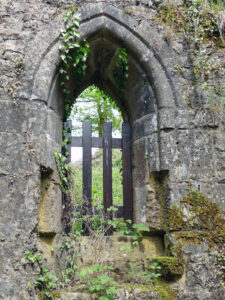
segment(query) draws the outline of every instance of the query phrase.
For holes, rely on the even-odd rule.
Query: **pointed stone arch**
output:
[[[151,174],[160,180],[167,181],[169,169],[169,161],[173,160],[173,149],[169,149],[169,153],[165,154],[168,149],[161,147],[166,140],[160,135],[163,129],[171,130],[175,128],[175,118],[179,100],[179,106],[185,106],[180,94],[178,81],[176,77],[171,71],[173,67],[173,56],[170,49],[165,41],[157,40],[157,31],[145,22],[140,24],[120,10],[112,6],[103,4],[89,5],[81,8],[81,24],[79,29],[81,33],[81,38],[85,38],[90,42],[92,50],[88,62],[88,74],[81,83],[71,82],[71,87],[76,86],[75,96],[90,84],[96,83],[117,101],[118,97],[117,90],[112,78],[112,72],[110,66],[115,58],[116,49],[121,46],[126,48],[129,56],[130,72],[124,93],[126,116],[131,121],[132,131],[133,167],[134,204],[134,218],[136,222],[150,222],[150,226],[156,230],[161,231],[160,218],[160,206],[155,199],[155,192],[151,182]],[[63,98],[59,86],[59,78],[58,71],[60,64],[59,50],[61,29],[63,28],[63,14],[59,14],[52,22],[30,42],[25,60],[26,69],[22,81],[22,88],[18,93],[18,97],[32,102],[41,101],[47,106],[48,118],[44,132],[45,137],[49,153],[53,153],[55,148],[60,147],[61,131],[60,123],[63,118]],[[96,82],[96,71],[98,67],[96,51],[101,48],[107,50],[111,48],[113,53],[105,69],[101,64],[99,78]],[[42,158],[42,165],[53,167],[53,162],[46,161],[43,149]],[[166,202],[168,197],[167,191],[163,191]],[[154,209],[155,219],[150,218]],[[54,142],[49,145],[49,139]]]

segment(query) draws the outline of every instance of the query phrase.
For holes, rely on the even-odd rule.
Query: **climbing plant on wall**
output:
[[[121,92],[121,97],[125,96],[124,95],[125,90],[126,80],[128,77],[128,57],[127,52],[125,48],[120,48],[118,51],[118,60],[116,61],[116,65],[115,76],[117,85],[119,88]]]
[[[80,76],[85,74],[86,68],[86,62],[88,54],[90,50],[89,43],[84,39],[80,39],[80,31],[79,33],[80,19],[79,15],[73,7],[69,10],[67,10],[64,19],[65,28],[62,30],[60,38],[62,40],[62,44],[60,46],[60,56],[62,63],[62,65],[58,72],[61,74],[61,81],[60,83],[64,97],[64,121],[69,117],[71,110],[71,104],[74,98],[71,98],[70,91],[68,87],[68,83],[70,79],[70,75],[69,70],[72,65],[74,71],[73,76],[78,80]],[[64,155],[58,152],[54,153],[55,158],[58,171],[60,178],[60,185],[63,193],[68,193],[68,166],[66,163],[66,157],[68,153],[67,148],[67,144],[69,141],[69,139],[65,137],[67,129],[65,128],[65,124],[63,124],[63,143],[62,143]]]
[[[60,56],[62,63],[59,73],[61,74],[61,83],[60,83],[64,97],[64,120],[67,120],[71,113],[72,103],[74,100],[69,87],[69,82],[72,76],[74,76],[77,82],[83,74],[84,76],[87,68],[86,62],[90,50],[90,45],[86,39],[81,39],[79,28],[80,24],[80,17],[73,7],[70,10],[66,11],[64,18],[65,29],[63,29],[60,36],[62,43],[60,46]],[[63,125],[63,155],[56,151],[54,155],[59,174],[61,180],[60,185],[64,193],[67,193],[69,184],[67,179],[68,173],[68,168],[66,165],[66,156],[68,155],[67,144],[70,140],[66,136],[66,132],[72,129],[65,129],[65,122]],[[119,48],[118,53],[118,60],[116,61],[115,76],[116,83],[121,92],[121,98],[124,95],[126,80],[128,76],[128,56],[125,48]],[[99,130],[101,136],[101,127],[100,125]],[[71,67],[73,67],[73,72],[71,72]]]
[[[73,7],[72,9],[67,11],[64,17],[65,27],[61,34],[62,45],[60,47],[60,57],[62,61],[62,67],[58,70],[62,76],[61,84],[63,93],[65,97],[64,102],[64,118],[67,119],[70,114],[70,104],[74,100],[70,98],[70,92],[68,88],[68,81],[70,80],[69,69],[72,65],[74,69],[73,75],[79,80],[80,75],[84,75],[86,70],[86,62],[88,54],[90,50],[89,43],[84,39],[79,41],[80,37],[79,27],[80,23],[80,19],[79,15],[75,11]]]

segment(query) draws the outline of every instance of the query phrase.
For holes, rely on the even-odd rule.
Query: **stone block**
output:
[[[159,300],[161,299],[157,292],[158,291],[152,291],[152,290],[149,286],[143,285],[136,285],[138,286],[132,285],[127,284],[123,286],[121,286],[117,289],[118,291],[116,297],[117,300],[134,300],[136,299],[145,300],[149,299],[154,300]],[[93,300],[98,298],[98,294],[91,294],[86,292],[72,291],[60,291],[57,293],[53,293],[54,297],[54,299],[59,300]],[[166,291],[165,294],[167,294]]]
[[[1,151],[0,162],[0,173],[7,174],[12,174],[27,173],[36,172],[37,168],[34,150],[35,150],[32,145],[31,142],[27,142],[24,136],[18,134],[10,133],[1,133],[0,138],[0,147]]]
[[[168,184],[168,171],[161,171],[157,172],[151,172],[149,175],[149,181],[146,187],[147,191],[146,210],[146,225],[150,228],[151,232],[163,232],[167,230],[167,213],[169,205]]]
[[[157,122],[157,115],[155,114],[149,114],[140,119],[136,120],[132,125],[133,129],[132,135],[132,139],[135,140],[154,133],[157,132],[158,125]]]
[[[48,137],[52,140],[57,144],[61,144],[62,142],[62,121],[59,117],[54,111],[50,110],[49,110],[46,112],[47,116],[47,122],[46,129]]]
[[[120,269],[125,266],[128,261],[139,261],[148,257],[159,256],[163,254],[163,242],[161,237],[155,236],[144,236],[141,241],[139,246],[133,248],[134,251],[131,254],[125,247],[132,247],[132,239],[128,236],[124,236],[114,233],[112,236],[108,237],[101,236],[96,239],[92,237],[82,237],[81,243],[82,267],[92,265],[96,263],[99,264],[105,264],[112,265]],[[121,250],[121,246],[125,248],[125,250]]]
[[[32,95],[31,96],[31,100],[41,100],[47,103],[51,87],[52,81],[55,75],[58,68],[59,62],[60,64],[59,57],[59,43],[56,43],[51,49],[43,60],[42,60],[35,78]]]
[[[176,134],[174,130],[170,131],[161,131],[159,135],[159,146],[160,151],[159,155],[160,159],[160,169],[163,170],[169,170],[174,163],[176,159],[176,155],[175,157],[176,151],[176,146],[177,148],[176,141]]]
[[[131,116],[131,120],[134,121],[145,116],[146,115],[155,113],[156,107],[156,102],[154,93],[148,79],[144,77],[145,75],[138,65],[132,59],[129,70],[129,75],[126,86],[127,86],[125,95],[126,99],[129,99],[127,103],[128,110]],[[137,98],[139,103],[137,106]]]
[[[29,131],[35,134],[39,134],[45,130],[46,126],[46,107],[43,103],[39,102],[21,101],[20,100],[16,101],[1,101],[0,104],[1,109],[0,110],[0,123],[1,131],[6,132],[24,134]]]
[[[56,170],[56,166],[55,162],[54,153],[55,151],[60,152],[62,147],[60,142],[60,144],[56,143],[46,134],[41,136],[36,141],[37,146],[39,143],[40,150],[41,148],[40,155],[40,165],[41,165],[47,168],[52,168],[50,169]]]
[[[158,133],[153,133],[155,134],[151,134],[147,139],[149,141],[147,142],[148,152],[148,159],[149,169],[151,172],[154,171],[159,171],[160,167],[159,147],[158,142],[159,138]]]
[[[189,113],[185,110],[183,110],[179,109],[178,111],[177,109],[177,114],[175,119],[176,125],[177,128],[180,129],[186,129],[190,128],[190,117]]]
[[[58,72],[53,79],[52,82],[48,98],[48,107],[52,108],[62,120],[63,119],[64,109],[64,97],[62,93],[62,88],[61,90],[59,74]]]
[[[0,124],[1,132],[20,133],[20,134],[24,133],[28,130],[27,117],[27,106],[24,102],[19,104],[15,102],[11,101],[0,101]]]
[[[43,174],[41,181],[41,197],[39,215],[39,219],[38,230],[41,236],[51,236],[61,231],[61,216],[62,206],[61,204],[62,200],[62,196],[61,191],[58,185],[52,179],[50,174]]]
[[[133,162],[132,160],[133,166],[133,181],[136,187],[137,186],[142,185],[145,181],[148,175],[148,156],[146,139],[144,137],[143,139],[139,139],[139,140],[133,143]]]
[[[176,111],[174,109],[168,108],[163,108],[165,109],[160,109],[158,114],[159,122],[159,129],[173,129],[175,128],[176,116]]]
[[[215,138],[215,149],[222,152],[225,152],[225,141],[224,132],[220,132],[222,133],[218,133]]]
[[[133,187],[133,209],[134,221],[135,223],[144,224],[146,223],[146,207],[147,195],[147,191],[146,184],[141,185],[143,186]]]

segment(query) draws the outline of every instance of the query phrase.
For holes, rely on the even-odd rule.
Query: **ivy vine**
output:
[[[58,173],[60,178],[60,180],[59,184],[61,189],[64,194],[67,194],[69,189],[68,173],[69,171],[69,164],[66,163],[67,159],[66,160],[66,156],[63,155],[59,152],[54,152],[54,156]]]
[[[80,76],[84,75],[86,70],[86,62],[88,54],[90,50],[89,43],[84,39],[80,39],[80,33],[79,29],[80,23],[80,17],[73,7],[71,9],[66,11],[64,18],[65,29],[62,29],[60,39],[63,41],[59,48],[60,52],[60,57],[62,62],[62,66],[59,70],[61,77],[61,81],[60,83],[64,97],[64,120],[67,120],[70,114],[71,110],[71,104],[73,101],[68,85],[71,76],[70,71],[70,67],[73,66],[73,75],[78,81]],[[54,155],[58,172],[60,179],[60,186],[64,194],[68,193],[68,175],[69,167],[66,162],[66,158],[68,154],[67,144],[71,139],[66,137],[66,133],[72,129],[70,128],[66,129],[66,123],[63,123],[63,140],[62,144],[63,150],[63,156],[60,152],[55,152]]]
[[[66,11],[64,18],[65,27],[61,32],[60,38],[63,42],[60,46],[60,57],[62,62],[62,66],[59,70],[61,77],[61,81],[60,83],[64,97],[64,120],[67,120],[71,112],[71,105],[74,99],[72,98],[69,86],[70,77],[74,76],[77,82],[85,74],[87,66],[86,62],[90,49],[90,45],[86,39],[81,39],[81,35],[79,30],[80,22],[80,16],[73,7]],[[60,186],[64,194],[68,193],[68,188],[69,184],[68,180],[69,168],[66,158],[68,154],[67,144],[71,141],[70,138],[66,138],[67,132],[71,131],[71,128],[66,128],[66,123],[63,123],[63,143],[62,141],[63,154],[56,152],[54,154],[55,160],[60,179]],[[126,80],[128,76],[128,56],[125,48],[120,48],[118,51],[118,59],[116,63],[116,69],[115,73],[116,83],[121,92],[121,98],[124,95]],[[71,67],[73,67],[73,72],[71,72]]]
[[[126,83],[126,81],[128,77],[128,57],[127,52],[125,48],[120,48],[118,51],[118,59],[116,63],[116,66],[115,77],[117,85],[120,90],[122,98],[124,95]]]
[[[73,100],[70,96],[70,92],[68,86],[68,81],[70,80],[69,69],[72,65],[74,68],[74,75],[76,79],[85,74],[86,68],[86,62],[88,54],[90,50],[89,42],[83,39],[79,42],[80,36],[79,28],[80,24],[80,17],[78,13],[76,13],[74,7],[66,12],[64,17],[65,29],[61,33],[60,39],[62,40],[62,44],[60,47],[60,57],[62,61],[62,67],[59,69],[62,79],[60,84],[62,88],[62,91],[65,97],[64,102],[64,119],[67,119],[69,117],[71,109],[71,103]]]

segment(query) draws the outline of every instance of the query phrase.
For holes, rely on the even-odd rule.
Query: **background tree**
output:
[[[121,135],[121,131],[122,117],[121,113],[112,99],[101,90],[94,85],[91,85],[80,94],[72,109],[70,118],[73,122],[73,135],[82,135],[82,123],[85,119],[91,121],[93,133],[99,135],[101,138],[103,131],[103,123],[107,121],[112,123],[113,134],[117,136]],[[92,201],[93,205],[101,204],[103,200],[103,177],[102,154],[102,149],[100,149],[93,153],[92,162]],[[112,166],[113,200],[113,204],[116,205],[122,206],[123,200],[122,177],[121,168],[122,170],[122,163],[121,150],[117,149],[112,149]],[[79,160],[72,170],[72,176],[74,180],[73,198],[82,201],[82,165]]]
[[[97,87],[95,85],[91,85],[80,94],[72,110],[70,118],[73,120],[73,129],[75,133],[81,135],[82,123],[85,119],[91,121],[92,125],[92,131],[98,134],[101,138],[103,130],[103,123],[109,121],[107,122],[112,122],[113,133],[118,135],[121,130],[122,117],[121,113],[118,108],[114,102],[110,97]]]

